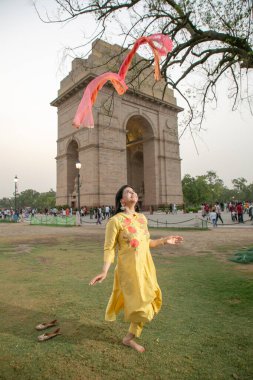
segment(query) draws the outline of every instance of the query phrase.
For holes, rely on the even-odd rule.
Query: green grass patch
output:
[[[54,223],[46,224],[42,223],[42,224],[37,223],[35,224],[32,223],[29,225],[34,226],[40,226],[42,225],[48,227],[74,227],[77,225],[73,224],[52,224]]]
[[[234,255],[235,256],[228,259],[237,263],[246,264],[253,263],[253,247],[248,247],[250,248],[244,248],[243,250],[239,251],[234,254]]]
[[[17,223],[17,220],[11,219],[4,219],[0,218],[0,223]]]
[[[113,379],[220,380],[226,380],[235,378],[249,380],[253,379],[253,320],[252,275],[233,271],[233,263],[225,263],[218,261],[210,254],[203,256],[164,256],[164,250],[154,251],[154,259],[159,283],[163,293],[163,306],[161,311],[153,321],[145,327],[140,341],[146,348],[145,354],[139,354],[121,344],[121,340],[128,328],[128,324],[124,323],[121,315],[116,322],[104,322],[104,312],[112,289],[113,269],[104,283],[89,288],[88,281],[101,270],[103,258],[103,241],[73,240],[67,238],[59,243],[54,240],[37,246],[36,241],[28,254],[15,249],[15,244],[0,246],[1,321],[0,326],[1,339],[0,350],[1,379],[22,379],[27,380],[50,379]],[[62,335],[50,341],[41,343],[37,342],[37,337],[40,333],[35,330],[35,325],[55,318],[59,319]]]
[[[76,225],[76,217],[74,216],[70,216],[66,217],[56,216],[43,215],[39,216],[29,217],[29,221],[31,225],[45,225],[50,226],[48,225],[55,226],[72,226]]]

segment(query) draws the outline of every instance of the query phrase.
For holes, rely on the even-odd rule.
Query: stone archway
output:
[[[155,204],[156,196],[153,178],[155,178],[155,169],[154,160],[152,163],[152,158],[154,158],[154,134],[150,123],[142,116],[137,115],[129,118],[126,127],[126,136],[127,158],[127,183],[132,187],[133,187],[138,194],[140,206],[144,207],[148,205]]]
[[[144,145],[140,144],[133,149],[127,148],[127,183],[132,187],[133,187],[138,194],[140,206],[142,206],[144,201],[144,167],[143,150],[143,146]]]
[[[76,207],[76,203],[75,199],[76,197],[74,193],[75,193],[77,189],[76,190],[77,176],[78,172],[76,168],[76,163],[79,157],[78,150],[78,143],[75,141],[77,140],[73,140],[68,144],[67,149],[67,188],[68,200],[68,204],[73,207]]]

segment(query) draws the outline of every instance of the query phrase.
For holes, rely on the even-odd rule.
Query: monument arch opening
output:
[[[151,125],[144,116],[136,115],[128,119],[126,126],[126,136],[127,158],[127,183],[134,188],[138,195],[140,206],[144,207],[153,203],[155,204],[155,197],[156,199],[155,188],[152,182],[152,178],[155,178],[154,161],[152,163],[152,158],[154,150],[154,133]]]

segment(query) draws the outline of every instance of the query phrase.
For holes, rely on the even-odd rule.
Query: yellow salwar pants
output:
[[[137,323],[131,322],[130,326],[128,331],[134,335],[136,336],[134,337],[140,337],[141,333],[143,329],[144,323],[142,322]]]

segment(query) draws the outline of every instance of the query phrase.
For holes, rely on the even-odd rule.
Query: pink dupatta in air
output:
[[[104,85],[109,79],[119,95],[124,94],[128,88],[124,81],[120,78],[118,74],[110,72],[107,72],[101,75],[100,75],[91,81],[86,88],[84,92],[83,96],[79,105],[72,125],[78,128],[82,125],[85,127],[92,128],[94,127],[94,121],[92,111],[92,107],[96,100],[98,92]]]
[[[159,65],[161,56],[167,56],[168,52],[172,50],[173,45],[171,39],[167,35],[159,34],[154,34],[147,37],[140,37],[135,43],[132,49],[126,57],[121,66],[119,72],[120,77],[125,79],[127,73],[132,60],[138,48],[142,45],[146,43],[150,46],[153,52],[154,56],[155,74],[154,72],[155,80],[160,80],[160,67]]]
[[[161,56],[166,56],[173,46],[171,40],[168,36],[161,34],[154,34],[147,37],[141,37],[137,39],[133,47],[124,60],[120,68],[118,73],[107,72],[98,76],[89,83],[85,89],[83,96],[79,105],[73,121],[73,126],[77,128],[81,126],[92,128],[94,127],[94,121],[92,111],[92,107],[96,100],[98,92],[109,79],[119,95],[123,95],[128,89],[125,80],[131,62],[139,46],[147,43],[151,48],[154,55],[154,64],[155,68],[154,75],[156,80],[160,80],[160,67],[159,65]]]

